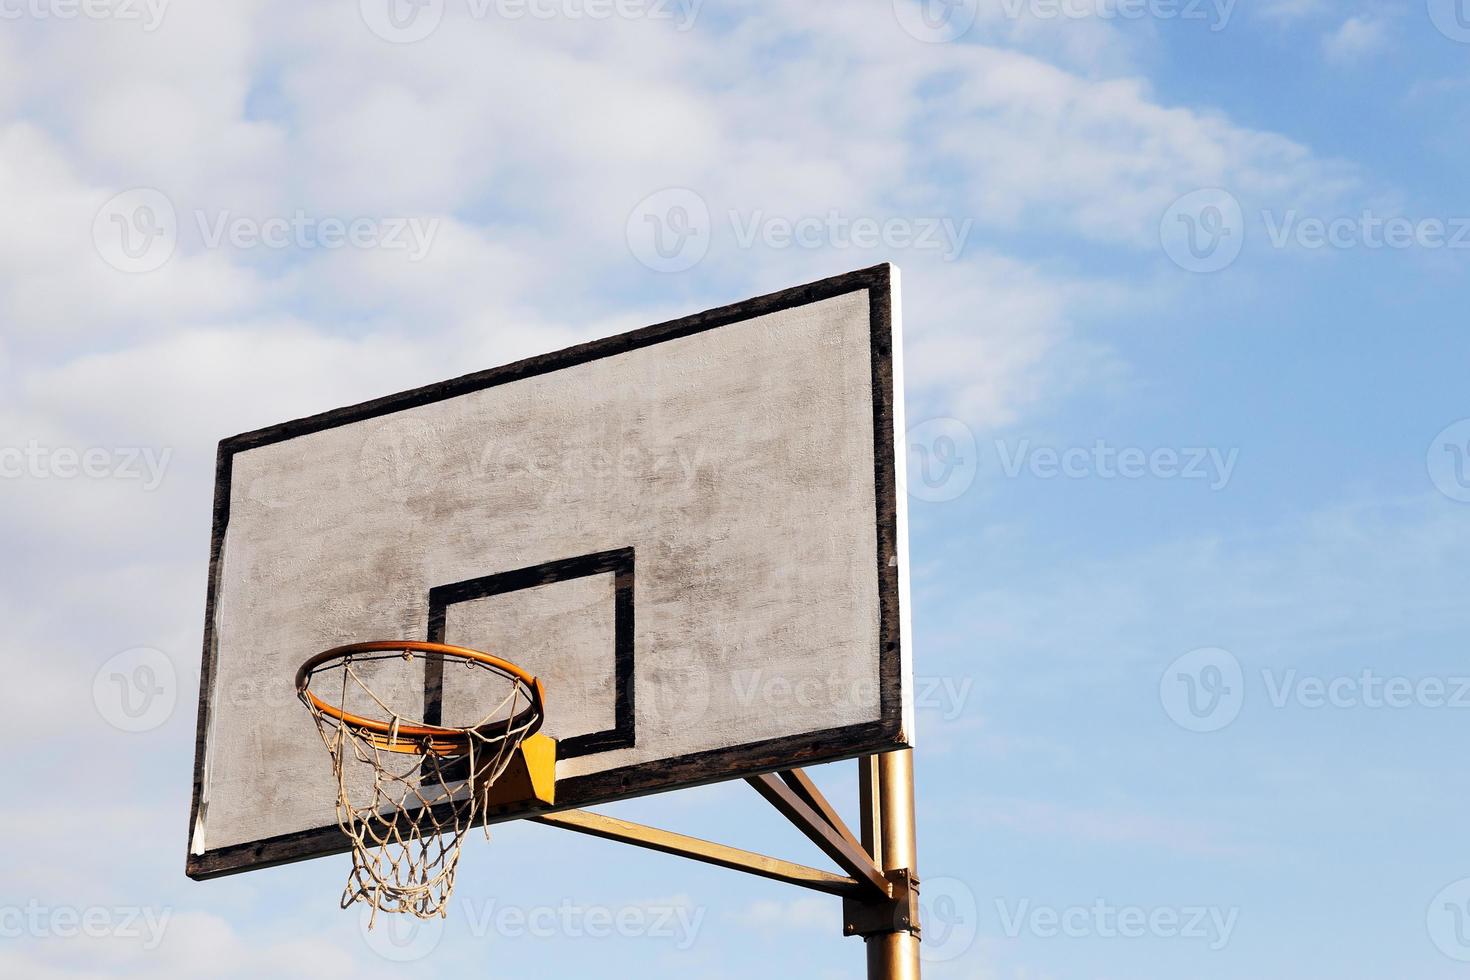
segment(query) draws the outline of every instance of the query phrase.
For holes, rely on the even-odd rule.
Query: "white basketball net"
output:
[[[452,729],[468,738],[450,754],[427,738],[399,735],[399,728],[424,725],[394,712],[362,678],[353,664],[397,657],[412,661],[412,651],[346,654],[311,671],[311,680],[338,671],[342,677],[336,705],[347,706],[349,694],[361,692],[383,713],[377,716],[391,724],[391,734],[374,733],[325,713],[302,693],[302,697],[330,754],[338,786],[337,816],[342,830],[352,841],[353,866],[341,900],[344,909],[359,901],[371,903],[370,929],[379,910],[428,918],[445,915],[465,834],[485,811],[488,789],[505,771],[525,737],[535,730],[540,719],[527,685],[520,679],[481,662],[445,658],[446,673],[457,665],[489,673],[510,689],[502,701],[473,726]],[[364,768],[372,773],[371,785],[364,791],[361,778]]]

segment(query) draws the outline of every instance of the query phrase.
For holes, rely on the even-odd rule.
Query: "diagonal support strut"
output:
[[[871,849],[863,844],[852,832],[820,790],[807,775],[804,770],[798,768],[782,771],[777,774],[788,787],[852,845],[871,855]],[[880,863],[874,858],[875,866]]]
[[[867,898],[888,899],[892,894],[891,883],[865,850],[847,834],[841,833],[782,779],[771,773],[747,778],[747,782],[846,872],[865,886]]]

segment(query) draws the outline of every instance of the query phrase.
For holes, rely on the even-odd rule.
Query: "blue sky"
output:
[[[863,951],[842,936],[835,900],[539,827],[506,826],[466,849],[455,912],[438,931],[369,939],[336,904],[345,858],[199,884],[182,877],[214,448],[219,437],[881,261],[902,268],[912,456],[957,449],[951,468],[914,473],[910,503],[927,975],[975,980],[1459,976],[1470,957],[1470,857],[1461,829],[1470,490],[1454,454],[1470,450],[1467,307],[1470,3],[1242,0],[1236,5],[1027,0],[627,3],[617,17],[595,3],[436,0],[391,22],[386,1],[100,4],[84,16],[60,0],[0,2],[0,378],[0,604],[12,649],[0,709],[21,732],[0,844],[0,973],[30,977],[388,977],[413,969],[495,976],[855,976]],[[742,783],[624,803],[614,813],[814,863],[821,857]],[[852,812],[856,774],[850,762],[813,773]],[[120,670],[158,695],[131,715],[107,679]],[[586,936],[584,907],[626,917],[620,935]],[[880,229],[865,248],[846,237],[856,221]],[[333,222],[359,239],[329,248]]]

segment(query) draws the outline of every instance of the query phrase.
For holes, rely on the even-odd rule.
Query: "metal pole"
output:
[[[873,855],[885,872],[904,868],[916,877],[916,834],[912,750],[905,749],[859,760],[863,808],[861,829],[865,838],[870,831],[875,834]],[[867,980],[920,980],[919,938],[911,931],[892,931],[866,936]]]

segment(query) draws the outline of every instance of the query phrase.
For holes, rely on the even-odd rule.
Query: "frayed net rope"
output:
[[[411,662],[412,651],[350,655],[315,669],[311,676],[340,669],[342,677],[339,705],[345,706],[354,686],[372,700],[392,726],[386,741],[400,751],[380,747],[383,736],[364,733],[346,721],[330,717],[302,695],[331,757],[338,786],[337,813],[340,827],[352,842],[353,867],[342,897],[343,909],[360,900],[371,904],[370,929],[378,912],[410,913],[422,919],[445,915],[465,834],[483,812],[488,788],[503,774],[521,743],[539,721],[529,713],[521,723],[498,726],[488,734],[477,730],[497,720],[516,720],[522,707],[533,702],[523,681],[477,661],[461,661],[470,669],[486,670],[512,686],[506,697],[475,725],[454,730],[469,736],[466,754],[442,755],[430,750],[423,739],[398,738],[399,727],[421,725],[391,710],[354,669],[354,661],[372,661],[399,655]],[[349,772],[362,772],[352,762],[373,771],[371,789],[355,800],[349,785]]]

